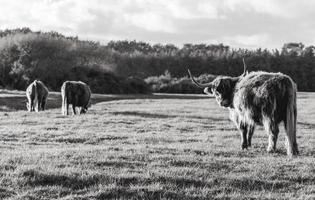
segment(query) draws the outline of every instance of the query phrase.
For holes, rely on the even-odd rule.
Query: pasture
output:
[[[297,133],[300,155],[291,159],[286,156],[283,125],[280,130],[277,153],[267,154],[267,136],[261,127],[257,127],[253,137],[252,146],[249,150],[241,150],[239,134],[228,118],[228,111],[219,107],[214,100],[202,95],[144,95],[136,96],[120,95],[93,95],[92,106],[86,115],[62,116],[60,97],[58,93],[51,93],[48,100],[48,110],[40,113],[27,113],[24,104],[24,92],[12,91],[1,91],[0,96],[0,199],[148,199],[311,199],[315,199],[315,93],[298,93],[298,124]]]

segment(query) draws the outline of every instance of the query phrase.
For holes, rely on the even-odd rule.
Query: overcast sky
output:
[[[81,39],[95,40],[105,43],[111,40],[138,40],[153,43],[172,43],[179,46],[185,43],[200,43],[213,44],[222,43],[237,48],[281,48],[285,42],[301,42],[307,45],[315,45],[315,1],[311,0],[0,0],[0,29],[23,27],[29,27],[33,30],[49,31],[53,30],[68,35],[77,36]]]

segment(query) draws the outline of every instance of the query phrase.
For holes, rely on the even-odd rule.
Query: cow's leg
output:
[[[45,110],[46,102],[46,98],[43,98],[42,101],[41,105],[41,109],[44,111]]]
[[[239,127],[239,128],[241,135],[241,141],[242,143],[241,148],[243,149],[247,149],[248,146],[247,139],[248,125],[246,124],[241,123]]]
[[[272,133],[271,138],[269,138],[269,143],[270,143],[271,140],[271,145],[269,144],[269,147],[270,145],[269,149],[273,149],[271,151],[275,152],[276,150],[276,146],[279,132],[279,128],[277,124],[274,123],[272,126],[272,131],[271,129]],[[270,152],[270,150],[268,151]]]
[[[249,148],[251,145],[251,140],[254,132],[255,126],[251,125],[249,125],[248,128],[248,134],[247,132],[248,136],[247,134],[248,139],[247,137],[247,144]]]
[[[81,107],[80,112],[80,114],[85,114],[87,109],[85,107]]]
[[[284,119],[284,124],[286,135],[286,136],[287,154],[290,156],[297,155],[299,154],[298,147],[296,139],[296,122],[297,112],[296,108],[294,108],[293,113],[293,119],[290,120],[292,121],[287,121],[287,119]]]
[[[34,100],[32,100],[31,103],[31,112],[34,111],[35,111],[34,102]]]
[[[65,107],[66,111],[66,115],[69,115],[69,103],[66,103],[66,109]]]
[[[286,135],[286,140],[287,150],[287,154],[290,156],[297,155],[299,154],[298,147],[296,139],[296,138],[295,134],[294,136],[290,135],[288,129],[288,125],[286,121],[284,123]]]
[[[73,102],[72,107],[74,116],[75,114],[76,116],[76,106]]]
[[[29,99],[26,103],[27,110],[30,112],[31,110],[30,104],[30,100]]]
[[[265,119],[263,123],[264,123],[264,127],[268,135],[268,143],[267,152],[275,152],[276,150],[276,144],[278,136],[279,130],[278,125],[276,123],[269,119]]]
[[[76,108],[78,100],[76,96],[75,98],[74,96],[72,105],[73,113],[75,116],[76,114]]]
[[[234,109],[229,109],[230,113],[230,118],[234,123],[239,131],[241,135],[241,148],[244,149],[246,148],[247,150],[248,144],[247,139],[248,125],[244,123],[243,123],[238,119],[240,119],[238,115],[235,111]]]
[[[41,99],[38,99],[37,106],[36,104],[37,108],[37,112],[39,112],[41,109],[41,102],[42,104]]]

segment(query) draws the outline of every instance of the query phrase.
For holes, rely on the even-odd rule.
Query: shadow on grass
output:
[[[204,99],[209,97],[203,95],[198,95],[176,94],[160,94],[138,95],[108,95],[96,94],[92,94],[91,103],[94,104],[101,102],[120,100],[135,99]],[[4,111],[7,112],[21,110],[26,110],[26,102],[27,100],[24,91],[14,91],[0,90],[0,111]],[[61,108],[61,96],[59,92],[50,92],[48,98],[47,102],[46,109],[50,109]]]
[[[97,162],[96,161],[95,166],[100,167],[110,167],[121,168],[125,167],[128,168],[133,169],[146,166],[146,163],[142,162],[137,162],[121,161],[99,161],[101,162]]]
[[[15,193],[15,192],[5,188],[0,188],[0,199],[3,199],[8,198],[16,194]]]
[[[64,187],[73,189],[74,190],[82,189],[96,184],[100,182],[100,177],[96,176],[79,177],[78,175],[74,175],[70,176],[68,175],[50,174],[34,170],[27,170],[22,173],[22,175],[25,179],[25,183],[26,185],[37,186],[52,186],[56,185]]]
[[[194,161],[176,160],[171,160],[171,161],[167,163],[172,166],[179,167],[185,167],[202,169],[206,169],[211,172],[212,171],[227,171],[231,170],[232,166],[228,165],[224,162],[220,161],[210,162],[198,162]]]
[[[314,175],[311,177],[300,177],[302,176],[290,177],[286,178],[285,180],[290,181],[304,185],[314,185],[315,183],[315,177]]]
[[[111,112],[111,114],[115,115],[119,115],[134,116],[146,118],[158,118],[162,119],[169,118],[175,118],[177,117],[195,119],[202,119],[212,121],[225,121],[230,122],[227,118],[223,118],[219,117],[218,118],[214,117],[206,116],[186,115],[182,115],[164,114],[158,114],[145,112],[133,111],[118,111],[116,112]]]
[[[302,125],[303,126],[307,129],[315,129],[315,124],[302,122],[297,122],[298,125]]]
[[[227,187],[233,188],[234,190],[241,191],[276,191],[284,189],[288,189],[288,188],[291,184],[290,182],[286,182],[272,181],[260,180],[247,178],[244,178],[240,179],[228,179],[222,182],[225,182]]]
[[[125,188],[119,188],[112,190],[104,191],[98,194],[97,194],[95,198],[99,200],[110,199],[179,199],[183,200],[190,199],[194,200],[195,199],[207,199],[211,198],[211,196],[207,197],[207,198],[194,195],[195,196],[189,195],[187,195],[173,191],[165,190],[157,190],[153,191],[146,188],[135,189]]]
[[[111,112],[111,114],[116,115],[122,115],[133,116],[137,116],[145,118],[171,118],[178,117],[177,115],[173,115],[157,114],[147,113],[143,112],[133,111],[123,111],[119,112]]]
[[[1,108],[0,106],[0,111],[10,112],[20,110],[27,110],[26,107],[26,103],[27,101],[26,96],[16,95],[18,96],[0,96],[0,102]],[[50,94],[47,101],[46,109],[50,109],[59,108],[61,107],[61,96],[59,95],[54,94]]]
[[[186,194],[179,192],[186,188],[195,188],[198,190],[207,189],[207,198],[218,193],[218,189],[225,188],[225,192],[229,193],[238,192],[269,191],[282,191],[287,189],[292,184],[296,184],[294,180],[278,182],[280,181],[259,180],[254,178],[243,177],[239,178],[212,177],[205,179],[193,178],[189,177],[167,176],[156,176],[150,177],[132,176],[128,175],[124,176],[119,176],[102,174],[81,176],[74,174],[66,174],[68,175],[47,173],[36,170],[26,170],[20,174],[24,180],[20,182],[23,186],[27,185],[36,187],[41,186],[60,186],[74,190],[78,190],[91,188],[97,185],[115,185],[115,187],[106,187],[106,190],[99,193],[94,196],[98,199],[119,198],[130,198],[153,199],[157,198],[186,199],[195,199],[206,198],[203,196],[199,196]],[[121,167],[117,163],[104,162],[99,164],[102,166]],[[155,189],[147,189],[156,184],[163,186],[163,190],[159,187]],[[122,163],[122,166],[129,165],[129,163]],[[4,191],[5,194],[8,191]]]
[[[74,144],[78,143],[87,144],[98,144],[104,141],[124,140],[128,139],[128,137],[124,136],[117,136],[107,135],[109,136],[101,137],[61,137],[55,138],[51,140],[51,141],[59,143],[65,143]],[[32,141],[39,142],[46,142],[50,140],[46,137],[36,137],[32,139],[34,140]],[[6,139],[2,139],[0,136],[0,142],[1,140],[6,141],[14,141],[18,139],[11,139],[11,140],[7,138]]]

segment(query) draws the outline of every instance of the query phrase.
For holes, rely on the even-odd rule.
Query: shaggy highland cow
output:
[[[45,110],[46,101],[49,93],[47,88],[42,82],[38,80],[35,80],[27,87],[26,92],[26,96],[28,101],[26,103],[27,110],[30,112],[35,111],[37,112],[41,110]]]
[[[62,102],[62,114],[64,115],[68,115],[69,113],[68,114],[69,105],[72,104],[73,114],[76,114],[76,107],[80,107],[80,114],[84,113],[88,110],[89,104],[90,106],[91,91],[88,85],[80,81],[67,81],[65,82],[64,82],[61,88]]]
[[[248,73],[246,70],[246,65],[243,59],[244,65],[244,73],[240,76],[236,77],[224,76],[219,76],[209,83],[205,84],[201,84],[196,81],[188,70],[191,79],[198,87],[203,88],[205,93],[209,95],[214,96],[218,104],[223,107],[228,108],[230,112],[230,118],[235,124],[241,134],[242,142],[241,148],[245,149],[251,145],[251,139],[256,125],[263,125],[269,137],[269,144],[267,150],[269,152],[273,152],[276,150],[276,146],[279,130],[279,123],[284,121],[287,141],[287,154],[290,156],[298,154],[298,148],[296,138],[296,124],[297,120],[296,97],[296,85],[290,77],[281,73],[270,73],[261,71]]]

